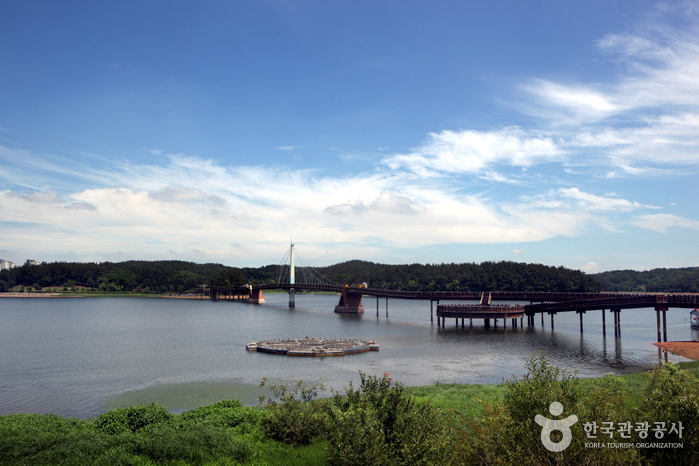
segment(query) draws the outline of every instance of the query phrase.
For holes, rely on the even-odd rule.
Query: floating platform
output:
[[[301,339],[271,340],[250,343],[246,345],[247,351],[251,351],[263,352],[293,356],[322,357],[327,356],[343,356],[347,354],[353,354],[379,350],[379,344],[375,341],[368,341],[348,339],[319,339],[306,337]]]

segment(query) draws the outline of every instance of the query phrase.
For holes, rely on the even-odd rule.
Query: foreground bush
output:
[[[267,385],[274,394],[276,399],[268,398],[266,402],[268,414],[261,419],[261,426],[270,438],[296,446],[305,445],[325,434],[327,430],[328,420],[326,412],[318,401],[310,403],[318,394],[318,390],[325,391],[325,385],[315,385],[308,387],[303,384],[303,380],[298,380],[290,387],[289,383],[278,382],[272,384],[264,377],[259,386]],[[264,396],[260,396],[260,404],[265,403]]]
[[[652,372],[648,386],[645,392],[645,400],[640,408],[640,419],[653,422],[658,421],[669,423],[681,422],[683,427],[682,437],[683,449],[653,449],[643,450],[644,457],[654,464],[691,465],[699,464],[699,378],[670,362],[660,366],[656,366]]]
[[[628,402],[629,394],[622,379],[611,375],[597,380],[594,385],[583,390],[575,374],[552,365],[542,356],[530,358],[527,364],[528,373],[520,378],[514,376],[506,382],[508,392],[502,401],[492,402],[484,400],[484,412],[459,430],[463,442],[454,442],[454,456],[462,464],[502,465],[507,464],[530,465],[569,465],[592,464],[606,465],[647,464],[699,464],[699,379],[671,363],[656,367],[650,375],[644,403],[639,409],[631,409]],[[577,421],[570,429],[572,434],[569,446],[561,451],[549,451],[542,442],[542,427],[534,421],[537,415],[554,420],[561,420],[575,414]],[[636,448],[637,443],[683,443],[683,448]],[[655,436],[652,426],[658,421],[666,424],[667,431],[664,436]],[[669,432],[670,424],[681,422],[684,430],[681,437]],[[555,416],[549,409],[555,400],[563,405],[563,412]],[[637,426],[647,421],[652,429],[642,436]],[[549,438],[555,443],[562,440],[561,432],[554,431]],[[627,423],[630,431],[620,432],[619,427]],[[614,427],[606,432],[602,428],[606,424]],[[603,448],[590,445],[605,443]]]

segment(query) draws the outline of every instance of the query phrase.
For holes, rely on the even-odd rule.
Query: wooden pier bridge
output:
[[[475,292],[390,290],[368,287],[364,284],[357,286],[342,285],[330,282],[316,272],[305,270],[300,275],[301,280],[296,282],[294,244],[286,255],[290,258],[286,271],[280,274],[275,284],[254,286],[248,285],[242,287],[200,286],[194,294],[202,299],[238,301],[260,304],[265,302],[262,292],[266,290],[283,290],[289,293],[289,307],[295,307],[295,291],[309,291],[334,292],[340,294],[339,302],[335,309],[335,313],[364,314],[363,297],[376,297],[376,315],[379,316],[379,299],[384,297],[386,318],[389,312],[389,299],[401,299],[430,301],[430,319],[433,323],[436,315],[438,327],[445,327],[447,319],[455,319],[457,326],[465,327],[465,320],[469,318],[469,327],[473,328],[473,320],[483,319],[486,329],[492,324],[497,328],[499,319],[505,329],[509,319],[511,327],[522,327],[525,316],[528,326],[534,326],[537,314],[541,315],[541,325],[544,326],[544,314],[550,315],[550,327],[554,329],[554,316],[560,312],[575,312],[579,315],[581,332],[583,332],[583,315],[589,311],[602,311],[603,332],[606,336],[606,309],[613,314],[614,335],[619,337],[621,330],[621,311],[627,309],[653,308],[656,312],[657,334],[658,341],[667,341],[666,313],[671,308],[699,309],[699,294],[614,293],[525,292],[497,291]],[[439,304],[443,301],[478,301],[478,304]],[[492,304],[493,301],[529,302],[529,304]]]

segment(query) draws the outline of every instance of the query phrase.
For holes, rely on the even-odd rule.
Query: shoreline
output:
[[[657,342],[652,344],[665,351],[669,351],[673,354],[697,361],[699,361],[699,341],[695,340],[691,340],[687,341]]]

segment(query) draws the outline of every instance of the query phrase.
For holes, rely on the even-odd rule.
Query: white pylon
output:
[[[295,276],[294,253],[294,245],[295,244],[291,243],[290,252],[290,284],[295,284]],[[294,288],[290,288],[289,293],[289,308],[295,308],[295,292]]]

